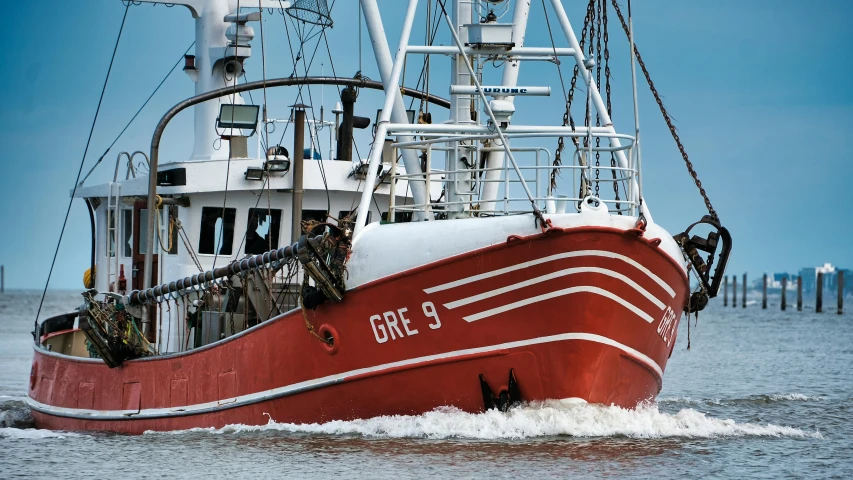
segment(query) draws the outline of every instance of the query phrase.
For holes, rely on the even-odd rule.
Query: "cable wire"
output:
[[[181,61],[195,44],[194,40],[161,81],[120,132],[97,161],[92,168],[80,183],[82,185],[95,169],[103,160],[112,148],[118,141],[141,112],[174,71],[181,62]]]
[[[91,126],[83,156],[80,163],[67,209],[49,272],[37,312],[35,320],[35,327],[34,336],[37,343],[38,339],[38,319],[43,306],[44,301],[49,284],[55,265],[61,243],[67,224],[73,202],[78,186],[78,182],[80,178],[100,110],[107,85],[125,23],[130,4],[126,4],[126,8],[122,20],[102,89]],[[92,272],[93,276],[96,272]]]

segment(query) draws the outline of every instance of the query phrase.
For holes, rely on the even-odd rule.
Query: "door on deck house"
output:
[[[150,285],[144,286],[144,270],[147,236],[148,214],[146,201],[138,201],[134,203],[133,228],[132,255],[132,289],[137,290],[152,287],[159,284],[158,265],[159,261],[157,233],[155,230],[154,250],[151,281]],[[157,312],[156,305],[148,305],[148,326],[146,336],[149,341],[155,341]]]

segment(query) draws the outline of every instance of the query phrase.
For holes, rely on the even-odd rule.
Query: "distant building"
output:
[[[786,273],[773,273],[768,275],[768,290],[781,290],[782,286],[782,280],[787,278],[787,289],[790,290],[796,288],[796,275],[785,272]],[[763,279],[759,279],[758,289],[762,287]]]
[[[847,269],[839,269],[829,263],[819,267],[804,268],[800,270],[799,274],[802,278],[804,291],[815,291],[817,286],[817,277],[818,273],[823,273],[823,289],[825,293],[830,294],[837,292],[838,284],[838,272],[844,271],[844,290],[845,294],[853,292],[853,270]]]

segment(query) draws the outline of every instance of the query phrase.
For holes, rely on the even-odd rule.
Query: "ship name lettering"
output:
[[[677,316],[676,312],[668,306],[658,326],[657,332],[661,338],[666,344],[669,347],[674,339],[674,335],[677,328],[677,321],[676,323]]]
[[[420,333],[417,328],[413,328],[412,320],[406,316],[411,314],[406,306],[395,310],[391,310],[378,314],[372,315],[369,320],[376,341],[381,344],[386,343],[389,339],[394,340],[401,338],[414,336]],[[426,325],[432,330],[440,328],[441,324],[435,305],[431,302],[424,302],[422,305],[422,310],[425,317],[432,322]]]

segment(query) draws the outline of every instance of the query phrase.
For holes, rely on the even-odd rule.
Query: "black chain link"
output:
[[[690,174],[699,190],[710,215],[717,222],[719,222],[719,218],[691,162],[679,137],[676,129],[672,122],[671,118],[667,111],[644,63],[635,43],[634,52],[638,62],[667,125],[675,141]],[[612,0],[612,4],[626,34],[630,36],[630,32],[616,0]]]
[[[604,58],[606,103],[606,108],[612,123],[613,113],[611,99],[611,73],[609,63],[610,58],[609,45],[608,20],[607,13],[607,1],[601,0],[602,6],[602,15],[603,31],[604,49],[603,54]],[[622,215],[618,182],[616,181],[618,176],[615,168],[617,164],[614,152],[610,152],[611,159],[610,163],[613,168],[611,171],[613,182],[614,198],[616,201],[615,206],[619,215]]]
[[[576,87],[580,67],[576,64],[574,68],[567,99],[565,112],[563,116],[563,122],[562,127],[570,126],[574,133],[576,125],[571,114],[571,108]],[[556,178],[558,171],[557,167],[562,166],[562,154],[565,144],[564,139],[561,135],[558,139],[557,147],[552,165],[554,167],[551,172],[550,181],[552,189],[556,188]],[[593,10],[595,0],[590,0],[584,21],[580,43],[580,48],[583,52],[585,41]],[[576,137],[572,137],[573,144],[578,148],[578,141]],[[583,180],[581,183],[581,189],[583,189]]]
[[[601,85],[602,62],[602,29],[601,1],[596,1],[596,19],[597,28],[594,33],[591,31],[590,50],[590,57],[592,57],[592,37],[594,34],[596,45],[595,49],[596,59],[596,85]],[[595,140],[596,153],[595,154],[595,185],[594,189],[596,197],[600,197],[600,164],[600,151],[601,137],[596,135]],[[600,112],[596,111],[596,126],[600,128],[601,124]],[[592,108],[588,103],[587,108]]]

